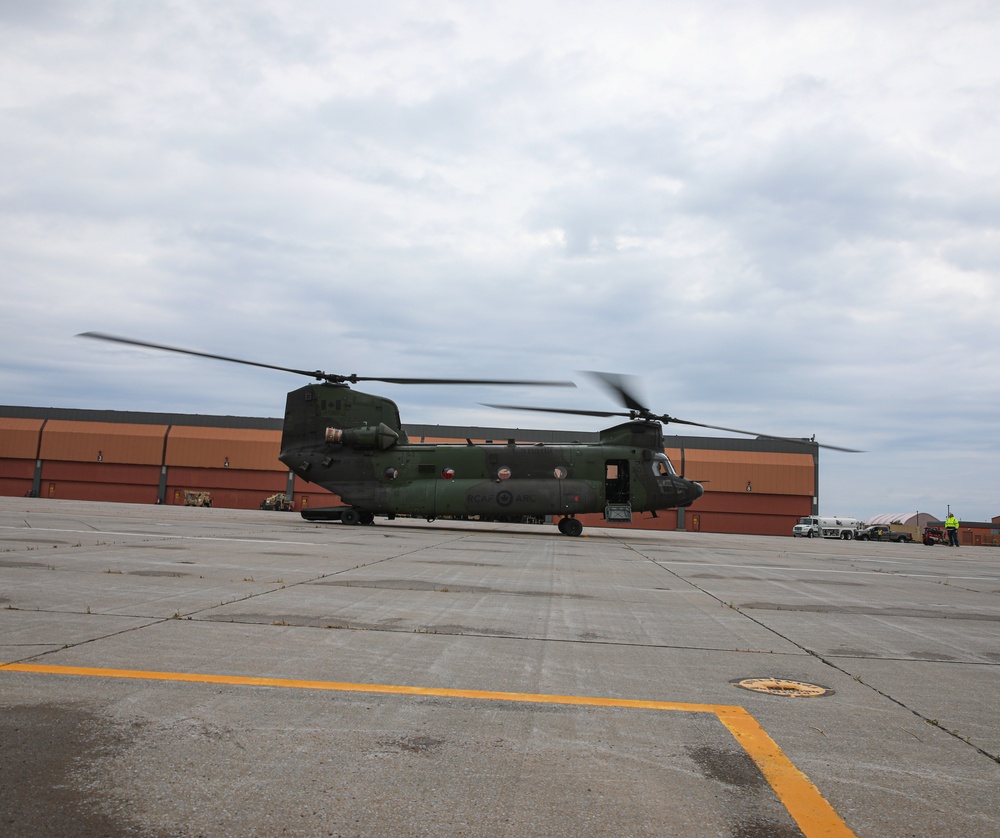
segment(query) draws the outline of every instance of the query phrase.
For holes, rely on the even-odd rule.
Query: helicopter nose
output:
[[[704,492],[704,487],[699,483],[694,481],[686,480],[684,482],[685,486],[682,492],[684,496],[684,502],[679,505],[685,507],[689,506],[703,496]]]

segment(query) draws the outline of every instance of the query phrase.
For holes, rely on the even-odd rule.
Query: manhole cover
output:
[[[822,686],[798,681],[766,677],[764,678],[755,678],[737,679],[730,682],[738,687],[749,690],[774,695],[803,698],[811,698],[827,696],[833,694],[833,690]]]

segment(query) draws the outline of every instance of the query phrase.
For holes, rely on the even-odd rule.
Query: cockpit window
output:
[[[652,469],[655,476],[660,477],[672,475],[676,475],[674,468],[665,454],[655,454],[653,457]]]

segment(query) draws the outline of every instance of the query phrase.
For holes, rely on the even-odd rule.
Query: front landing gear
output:
[[[568,536],[577,537],[581,535],[583,530],[583,525],[578,519],[569,517],[559,519],[558,528],[561,533]]]

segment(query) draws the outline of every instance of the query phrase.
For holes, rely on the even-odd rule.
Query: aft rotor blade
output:
[[[420,384],[526,386],[576,387],[575,383],[568,381],[427,378],[383,377],[331,374],[318,370],[313,371],[287,367],[183,348],[91,331],[79,334],[78,336],[123,344],[234,363],[302,375],[333,383],[356,383],[360,381],[374,381],[399,384]]]
[[[753,436],[780,441],[812,445],[822,448],[852,453],[864,453],[860,450],[843,447],[818,443],[813,440],[767,434],[690,421],[668,416],[658,417],[666,424],[670,423],[694,426],[708,429],[725,431],[749,436]]]
[[[425,378],[373,377],[365,376],[350,376],[349,379],[352,383],[358,381],[374,381],[397,384],[456,385],[485,385],[518,386],[576,387],[575,383],[571,381],[520,380],[480,379]]]
[[[161,344],[97,332],[90,331],[76,335],[79,337],[83,337],[181,354],[218,360],[245,365],[270,369],[322,379],[327,379],[327,374],[321,371],[309,371],[252,361]]]

